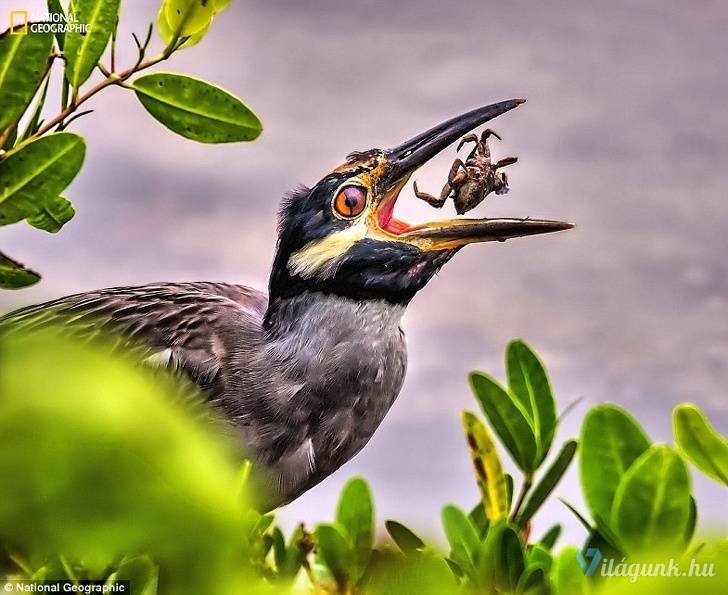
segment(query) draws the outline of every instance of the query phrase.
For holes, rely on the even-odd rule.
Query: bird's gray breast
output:
[[[283,500],[289,500],[323,479],[360,451],[380,424],[400,391],[406,371],[406,348],[399,324],[404,309],[384,301],[359,301],[321,294],[305,294],[289,299],[277,309],[273,332],[267,342],[266,355],[281,373],[274,414],[262,433],[277,436],[277,440],[267,446],[266,458],[279,474]]]

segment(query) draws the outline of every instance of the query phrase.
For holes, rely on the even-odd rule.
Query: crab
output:
[[[490,135],[502,140],[501,136],[490,129],[485,129],[479,137],[475,134],[469,134],[462,138],[457,148],[458,152],[466,142],[475,142],[474,147],[464,163],[459,157],[455,160],[449,172],[447,181],[438,197],[419,190],[415,180],[414,185],[414,192],[417,197],[427,202],[434,207],[441,208],[451,196],[457,213],[461,215],[471,210],[481,203],[492,191],[499,195],[507,193],[509,189],[507,175],[498,169],[516,163],[518,157],[507,157],[492,164],[490,150],[487,141]]]

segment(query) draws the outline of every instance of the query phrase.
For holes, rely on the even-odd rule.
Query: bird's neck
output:
[[[340,296],[315,292],[304,292],[293,297],[279,298],[270,303],[265,318],[265,331],[268,342],[281,343],[305,344],[305,350],[320,349],[323,344],[335,343],[339,339],[354,340],[364,340],[399,331],[399,326],[405,307],[382,300],[357,300]],[[304,348],[303,344],[296,348]]]
[[[404,308],[382,300],[359,301],[339,296],[311,292],[277,300],[269,305],[263,337],[265,344],[259,355],[261,377],[257,381],[244,384],[242,390],[252,390],[244,402],[258,404],[246,414],[246,444],[252,444],[255,456],[280,476],[281,501],[287,500],[323,479],[352,457],[364,446],[381,422],[401,389],[406,369],[406,350],[399,324]]]
[[[352,395],[357,392],[345,385],[350,382],[358,383],[367,379],[372,383],[387,375],[393,362],[407,361],[402,331],[399,326],[405,308],[382,300],[369,300],[359,301],[344,297],[320,293],[303,293],[270,305],[266,332],[267,354],[285,379],[284,384],[306,387],[306,392],[324,401],[330,398],[340,398],[340,391]]]
[[[319,293],[305,293],[285,300],[277,306],[266,332],[265,359],[272,363],[278,375],[278,401],[282,408],[277,415],[295,418],[312,432],[317,428],[326,428],[325,435],[338,435],[342,445],[351,443],[350,457],[356,450],[354,444],[363,445],[353,437],[370,436],[381,421],[401,389],[406,367],[407,356],[403,334],[399,326],[405,308],[382,300],[358,300]]]

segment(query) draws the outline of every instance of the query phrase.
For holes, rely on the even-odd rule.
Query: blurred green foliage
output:
[[[132,91],[150,115],[169,129],[186,138],[205,143],[252,141],[262,133],[261,121],[240,99],[210,83],[181,74],[157,73],[136,77],[139,73],[166,60],[177,52],[200,42],[208,31],[215,17],[229,6],[231,0],[163,0],[157,16],[157,23],[163,47],[158,54],[148,57],[154,27],[151,23],[144,38],[132,35],[138,54],[134,63],[125,68],[116,68],[116,38],[121,7],[121,0],[47,0],[48,13],[59,17],[74,16],[71,21],[87,27],[85,31],[71,29],[66,33],[36,32],[33,28],[8,30],[0,34],[0,227],[26,220],[32,227],[55,234],[74,217],[75,211],[70,201],[61,195],[76,177],[84,161],[86,147],[82,136],[64,130],[77,119],[93,111],[80,108],[99,92],[113,86]],[[26,287],[39,281],[41,276],[0,252],[0,288],[11,289]],[[47,105],[48,89],[55,69],[63,74],[58,80],[61,101],[56,113]]]
[[[397,594],[500,593],[559,595],[614,593],[718,593],[728,589],[728,539],[702,541],[694,536],[696,513],[687,467],[678,451],[667,445],[653,445],[634,418],[612,404],[595,406],[585,417],[580,440],[581,483],[592,522],[572,507],[588,531],[585,543],[555,549],[561,529],[557,524],[538,540],[531,537],[531,519],[554,491],[577,451],[577,440],[567,440],[549,464],[547,454],[558,425],[555,402],[545,370],[529,345],[516,340],[507,349],[508,387],[478,372],[470,378],[480,404],[494,392],[511,403],[482,406],[488,423],[469,411],[463,415],[465,437],[481,499],[469,513],[451,503],[442,509],[442,523],[449,550],[443,553],[398,521],[385,521],[391,541],[377,539],[374,499],[364,478],[354,478],[344,486],[334,519],[308,530],[300,524],[287,538],[271,514],[259,514],[246,503],[245,494],[253,488],[250,463],[242,463],[225,425],[189,394],[190,387],[94,344],[93,348],[69,342],[55,334],[0,337],[0,544],[0,580],[45,579],[131,581],[135,595],[202,593],[393,593]],[[713,428],[704,438],[706,420],[693,405],[676,409],[676,434],[680,452],[711,473],[726,463],[720,437]],[[506,474],[491,429],[517,464],[526,461],[520,481]],[[527,432],[537,448],[533,459],[521,459],[516,432]],[[695,574],[695,570],[712,576],[674,576],[673,567]],[[527,425],[506,423],[518,412]],[[658,573],[659,563],[670,576],[638,576]]]
[[[237,577],[244,552],[238,542],[243,530],[245,506],[236,488],[238,469],[231,447],[218,437],[224,433],[212,423],[203,426],[175,397],[176,387],[124,361],[46,336],[3,342],[0,348],[1,373],[0,378],[0,477],[4,477],[0,507],[0,522],[3,544],[33,572],[52,576],[64,571],[52,558],[61,552],[72,568],[80,567],[94,576],[117,564],[117,574],[131,573],[130,560],[149,555],[155,562],[145,573],[154,576],[159,565],[170,583],[167,592],[202,592],[210,580],[224,584]]]

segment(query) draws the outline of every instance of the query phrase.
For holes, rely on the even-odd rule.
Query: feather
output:
[[[117,348],[139,350],[145,363],[182,371],[212,398],[223,392],[224,387],[215,385],[227,354],[217,336],[241,324],[260,325],[267,301],[263,293],[243,286],[212,283],[173,283],[128,287],[119,287],[74,295],[16,311],[0,318],[0,333],[32,332],[53,325],[63,326],[64,331],[78,339],[90,341],[113,332],[120,337]]]

